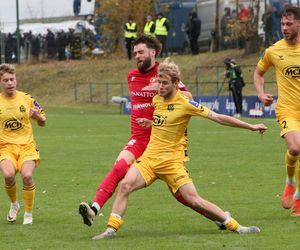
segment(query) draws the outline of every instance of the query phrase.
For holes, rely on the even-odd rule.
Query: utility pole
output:
[[[17,40],[17,63],[20,64],[20,36],[19,21],[19,2],[20,1],[16,0],[16,18],[17,26],[16,30]]]
[[[215,30],[213,39],[214,41],[213,48],[213,52],[215,52],[219,51],[219,14],[220,0],[216,0],[216,9],[215,26]]]
[[[0,49],[1,47],[0,55],[1,55],[0,59],[0,63],[5,63],[5,49],[4,34],[3,29],[4,31],[3,23],[0,22]]]

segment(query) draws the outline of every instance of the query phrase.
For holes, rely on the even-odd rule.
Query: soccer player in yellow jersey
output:
[[[20,172],[22,178],[23,184],[22,194],[25,205],[25,211],[23,219],[23,224],[33,224],[32,212],[34,203],[35,189],[35,185],[33,181],[33,172],[40,160],[40,156],[33,137],[33,133],[31,123],[31,119],[36,121],[40,126],[45,126],[46,119],[44,112],[37,102],[29,95],[16,90],[17,84],[15,69],[12,65],[4,64],[0,64],[0,85],[1,89],[0,98],[0,169],[3,175],[5,183],[5,190],[11,202],[10,209],[7,216],[7,221],[12,222],[16,221],[20,206],[17,200],[17,186],[15,177],[17,172]]]
[[[296,167],[299,163],[300,149],[300,8],[292,7],[287,7],[282,15],[281,22],[281,28],[284,38],[267,49],[258,63],[254,75],[254,82],[257,92],[259,98],[264,105],[268,106],[272,104],[273,98],[271,94],[264,91],[264,75],[271,65],[275,66],[276,75],[276,79],[278,87],[278,98],[276,108],[276,117],[281,129],[280,135],[286,141],[287,149],[285,156],[286,174],[286,182],[282,197],[282,205],[285,209],[289,209],[293,207],[291,216],[300,216],[300,174],[298,171],[297,179],[298,179],[296,193],[295,190],[295,183]]]
[[[114,202],[111,215],[109,219],[106,231],[92,239],[97,240],[105,238],[113,238],[123,223],[123,216],[126,210],[129,194],[134,191],[150,185],[156,180],[160,179],[167,183],[173,193],[179,192],[193,209],[200,212],[213,221],[220,221],[228,230],[239,233],[256,233],[260,232],[259,228],[254,226],[248,227],[242,226],[227,213],[217,206],[199,196],[193,183],[184,165],[184,133],[192,116],[200,116],[214,121],[223,125],[247,129],[262,133],[267,129],[265,125],[261,124],[254,125],[244,122],[232,117],[216,113],[201,105],[194,101],[188,99],[176,88],[180,79],[180,73],[177,65],[172,62],[168,58],[158,66],[158,94],[153,99],[154,109],[150,141],[144,153],[131,167],[122,181],[116,198]],[[151,125],[150,121],[143,118],[138,118],[139,124],[143,127],[147,127]]]

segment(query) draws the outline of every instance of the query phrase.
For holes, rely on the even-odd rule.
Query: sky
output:
[[[18,0],[19,4],[19,16],[20,20],[25,19],[53,17],[66,16],[70,16],[74,15],[73,12],[73,0]],[[1,26],[12,25],[16,23],[16,0],[0,0],[0,20]],[[94,5],[94,1],[88,3],[87,0],[81,0],[82,4],[81,5],[81,14],[88,14],[92,12]]]

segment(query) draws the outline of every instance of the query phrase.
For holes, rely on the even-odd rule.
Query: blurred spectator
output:
[[[5,62],[8,63],[14,63],[16,62],[17,48],[17,40],[16,35],[14,35],[10,33],[8,33],[5,40]]]
[[[146,21],[143,32],[145,35],[154,36],[155,36],[154,31],[155,33],[155,23],[153,21],[151,16],[149,14],[146,19]]]
[[[160,57],[163,57],[163,55],[168,56],[168,52],[167,39],[169,28],[169,23],[167,18],[165,17],[164,16],[161,12],[157,14],[157,18],[155,24],[155,35],[156,37],[160,42],[162,46],[162,51],[161,49]]]
[[[72,37],[71,38],[70,43],[70,47],[71,59],[73,59],[77,60],[81,59],[82,53],[82,34],[78,32],[74,32]]]
[[[238,19],[242,22],[246,22],[248,21],[250,17],[250,13],[249,9],[244,6],[244,4],[239,4],[239,6]]]
[[[229,28],[228,27],[229,23],[232,19],[231,13],[231,9],[229,7],[225,7],[224,9],[224,13],[221,19],[221,48],[223,49],[227,49],[228,47],[228,40],[230,39],[231,33]]]
[[[44,39],[46,39],[47,53],[47,58],[50,59],[55,59],[56,55],[56,46],[55,35],[49,27],[47,30],[46,38]]]
[[[186,31],[187,34],[190,42],[190,46],[192,54],[195,55],[199,54],[198,36],[199,38],[201,31],[201,21],[198,17],[196,12],[193,12],[189,14],[189,19]]]
[[[124,31],[125,43],[128,59],[129,60],[131,60],[132,50],[132,44],[133,40],[137,37],[137,26],[136,22],[134,22],[132,17],[130,16],[129,16],[127,21],[124,26]]]
[[[68,43],[68,41],[67,34],[62,29],[57,32],[56,41],[58,56],[58,60],[66,60],[66,52],[65,54],[66,47]]]
[[[37,34],[39,35],[33,35],[31,39],[31,52],[32,60],[35,61],[39,61],[39,57],[41,49],[41,34]]]
[[[88,58],[92,58],[93,54],[94,53],[92,53],[95,48],[96,40],[95,42],[95,37],[93,31],[90,29],[86,29],[85,32],[85,43],[86,49],[85,54]]]
[[[272,43],[273,45],[272,25],[272,9],[270,5],[267,5],[266,12],[262,15],[263,29],[265,33],[265,47],[269,47]]]
[[[279,11],[279,4],[278,6],[274,3],[272,10],[271,18],[272,20],[272,31],[273,43],[274,43],[279,40],[284,36],[282,36],[281,27],[281,11]]]

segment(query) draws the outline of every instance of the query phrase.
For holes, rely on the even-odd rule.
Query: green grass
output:
[[[1,234],[0,249],[152,249],[297,249],[298,245],[299,218],[290,217],[289,211],[281,209],[280,198],[284,181],[284,164],[283,160],[285,148],[284,142],[279,136],[279,129],[274,120],[264,119],[244,119],[253,123],[263,122],[270,128],[265,135],[261,136],[253,132],[221,126],[202,118],[192,118],[189,129],[189,151],[191,159],[187,166],[200,195],[227,210],[242,224],[259,226],[262,234],[254,235],[239,235],[228,232],[220,232],[214,224],[178,203],[170,194],[164,183],[157,181],[149,188],[138,191],[130,197],[129,206],[125,218],[125,223],[114,240],[92,241],[91,237],[103,231],[110,212],[113,199],[108,202],[103,210],[103,217],[97,218],[93,226],[89,228],[82,224],[81,218],[78,213],[78,206],[81,201],[91,201],[101,180],[111,167],[121,149],[126,142],[130,133],[129,116],[119,115],[115,106],[111,109],[104,109],[94,105],[68,108],[46,108],[48,121],[45,128],[35,128],[36,139],[41,150],[42,162],[36,171],[34,177],[37,188],[34,212],[34,224],[30,226],[22,226],[23,202],[19,216],[15,224],[7,224],[6,219],[9,203],[3,189],[0,193],[0,230]],[[18,174],[18,193],[21,197],[21,182]]]

